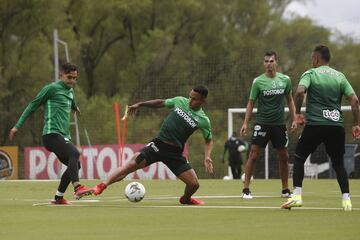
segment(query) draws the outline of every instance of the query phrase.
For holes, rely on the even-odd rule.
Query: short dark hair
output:
[[[192,90],[198,93],[203,97],[206,98],[208,94],[208,89],[206,87],[202,86],[197,86],[192,89]]]
[[[277,59],[277,53],[275,51],[271,50],[267,51],[266,51],[264,56],[274,56],[276,61]]]
[[[66,74],[67,74],[74,71],[78,71],[77,68],[78,67],[74,64],[68,62],[61,65],[61,71]]]
[[[323,45],[318,45],[314,48],[313,52],[315,52],[319,54],[320,54],[322,60],[326,61],[324,62],[329,62],[331,58],[330,50],[327,46]]]

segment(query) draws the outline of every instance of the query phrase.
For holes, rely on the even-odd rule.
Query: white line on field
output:
[[[177,206],[137,206],[140,208],[196,208],[215,209],[281,209],[280,207],[276,207],[258,206],[196,206],[192,205],[188,206],[181,205]],[[294,210],[338,210],[344,210],[341,208],[332,208],[314,207],[299,207],[291,209]],[[353,208],[353,210],[360,210],[359,208]]]
[[[71,203],[68,206],[76,206],[71,204],[75,203],[89,203],[100,202],[100,200],[92,199],[88,199],[86,200],[82,200],[72,201],[68,201]],[[39,206],[46,205],[57,206],[61,206],[59,205],[51,204],[50,199],[49,201],[40,203],[35,203],[31,206]],[[78,206],[85,206],[87,205],[82,205],[78,204],[80,205],[75,205]],[[66,206],[67,205],[60,205],[62,206]]]
[[[272,206],[205,206],[183,205],[155,206],[141,206],[137,205],[133,207],[126,206],[122,206],[110,205],[107,204],[103,205],[98,205],[96,206],[103,207],[116,207],[137,208],[189,208],[194,209],[192,208],[205,209],[276,209],[286,211],[277,206],[278,207]],[[291,209],[296,211],[307,210],[320,210],[339,211],[343,211],[342,208],[334,208],[314,207],[299,207]],[[39,203],[37,204],[32,205],[35,206],[44,206],[59,207],[57,206],[64,207],[90,207],[95,205],[88,205],[90,204],[85,205],[81,204],[81,205],[77,204],[61,205],[53,205],[49,203]],[[359,211],[360,209],[360,208],[353,208],[353,211]]]

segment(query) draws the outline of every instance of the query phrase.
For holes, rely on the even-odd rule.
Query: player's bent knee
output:
[[[198,181],[196,180],[194,181],[190,181],[187,185],[191,187],[191,188],[196,190],[197,189],[201,186],[200,185]]]

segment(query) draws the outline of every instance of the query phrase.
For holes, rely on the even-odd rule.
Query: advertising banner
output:
[[[104,179],[110,175],[119,165],[119,153],[117,145],[95,145],[93,146],[85,146],[81,147],[81,168],[79,172],[81,179]],[[25,147],[24,158],[25,162],[24,163],[25,179],[58,179],[65,170],[66,168],[57,158],[55,154],[49,152],[43,147]],[[135,172],[130,174],[125,178],[126,180],[137,179],[176,179],[176,176],[161,162],[157,162],[143,169],[140,169]],[[128,144],[124,146],[123,160],[122,165],[126,164],[133,156],[133,155],[146,145],[141,144]],[[187,150],[183,153],[187,156]]]
[[[18,147],[16,146],[0,146],[0,179],[18,179]]]

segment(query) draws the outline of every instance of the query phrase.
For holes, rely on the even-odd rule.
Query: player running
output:
[[[204,157],[204,164],[206,172],[213,173],[213,164],[210,157],[213,145],[211,126],[210,121],[201,107],[207,98],[208,92],[207,87],[199,86],[192,89],[188,99],[180,96],[168,99],[158,99],[141,102],[129,106],[128,112],[131,114],[135,113],[140,107],[157,108],[165,107],[173,109],[164,121],[161,127],[159,134],[142,149],[136,153],[126,165],[115,170],[110,177],[103,182],[90,189],[83,190],[80,194],[85,195],[90,193],[96,195],[100,194],[110,185],[123,179],[130,173],[156,162],[161,161],[181,180],[186,184],[184,193],[179,200],[181,204],[199,205],[203,205],[204,202],[192,197],[199,187],[198,177],[186,159],[182,155],[185,144],[187,140],[194,131],[200,129],[205,140]]]
[[[264,63],[265,73],[254,79],[251,89],[246,111],[244,122],[240,130],[242,136],[246,135],[247,128],[256,100],[258,100],[258,111],[256,115],[256,123],[254,126],[250,151],[245,167],[245,179],[241,198],[248,199],[253,199],[249,187],[251,178],[255,169],[255,164],[260,154],[261,148],[265,148],[270,139],[277,153],[279,162],[279,170],[282,186],[281,197],[290,197],[290,191],[288,188],[288,152],[287,148],[288,144],[288,136],[284,118],[284,97],[289,108],[290,114],[292,121],[290,128],[291,132],[295,130],[297,126],[295,119],[295,108],[292,96],[292,87],[290,77],[276,71],[277,63],[277,54],[273,51],[265,52]]]
[[[69,204],[69,202],[63,198],[65,192],[71,181],[74,188],[74,198],[79,199],[78,191],[87,189],[79,183],[79,172],[80,164],[79,160],[80,154],[78,150],[70,141],[70,114],[72,110],[79,114],[81,113],[75,101],[73,87],[75,86],[78,75],[78,71],[76,66],[67,62],[61,66],[61,70],[59,76],[59,81],[47,85],[42,89],[31,103],[25,109],[15,126],[10,130],[9,139],[12,140],[15,135],[28,117],[42,105],[44,105],[44,111],[43,144],[48,151],[54,152],[57,157],[67,168],[63,174],[58,188],[53,201],[50,202],[53,204]]]
[[[293,184],[294,188],[292,197],[280,207],[285,209],[289,209],[302,206],[302,184],[304,176],[304,164],[308,156],[315,151],[317,147],[320,143],[324,143],[328,155],[330,156],[333,168],[336,173],[338,183],[342,193],[342,206],[345,211],[352,211],[352,206],[349,191],[349,186],[348,177],[344,165],[345,141],[345,131],[343,125],[343,115],[341,111],[341,102],[343,94],[350,103],[352,111],[353,119],[352,133],[354,138],[360,138],[359,113],[359,101],[352,87],[343,73],[329,67],[330,55],[330,51],[328,47],[323,45],[319,45],[314,48],[311,59],[313,68],[305,72],[301,77],[296,93],[295,101],[297,117],[302,120],[304,119],[300,111],[304,99],[305,93],[307,94],[306,109],[306,123],[296,148],[294,157],[293,176]]]

